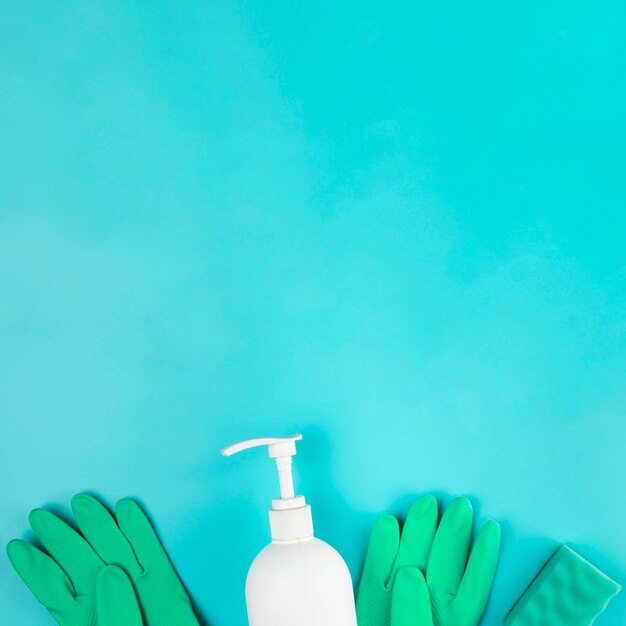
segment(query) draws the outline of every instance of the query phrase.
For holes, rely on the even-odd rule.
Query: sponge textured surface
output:
[[[603,612],[611,598],[618,594],[621,589],[620,585],[611,579],[569,547],[561,546],[540,572],[511,611],[505,620],[505,626],[589,626]]]

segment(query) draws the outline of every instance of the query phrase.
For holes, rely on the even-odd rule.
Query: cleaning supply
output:
[[[96,583],[96,594],[97,622],[98,626],[144,626],[135,592],[128,577],[122,569],[116,566],[107,566],[99,572]]]
[[[422,573],[417,567],[408,566],[399,570],[394,582],[391,594],[391,603],[390,622],[391,626],[433,626],[433,619],[428,588]]]
[[[501,535],[499,524],[493,520],[486,521],[470,551],[472,540],[473,512],[471,504],[467,498],[460,497],[454,500],[447,508],[439,524],[428,560],[426,579],[430,592],[435,626],[476,626],[480,621],[488,601],[496,570],[500,547]]]
[[[31,526],[47,553],[22,540],[12,540],[7,547],[8,556],[16,570],[36,597],[50,612],[60,626],[101,626],[102,620],[125,626],[133,626],[137,623],[138,603],[146,626],[199,626],[191,602],[147,518],[137,503],[130,499],[120,500],[116,506],[116,520],[96,498],[84,493],[72,498],[72,510],[81,535],[51,512],[37,508],[29,514]],[[111,564],[118,568],[111,571]]]
[[[302,495],[295,495],[292,473],[292,458],[296,453],[296,441],[302,440],[302,434],[286,438],[258,438],[240,442],[222,450],[224,457],[252,448],[267,446],[270,458],[275,459],[278,472],[281,497],[273,500],[269,514],[271,541],[255,558],[248,572],[245,591],[249,626],[357,626],[351,577],[345,562],[332,547],[314,536],[311,508]]]
[[[357,613],[359,626],[433,626],[430,598],[424,575],[437,524],[437,501],[431,494],[420,498],[413,504],[408,514],[401,535],[397,519],[391,515],[384,515],[376,523],[371,535],[357,596]]]
[[[505,626],[590,626],[605,609],[610,600],[621,591],[621,586],[606,575],[568,546],[561,546],[542,569],[507,616],[504,622]]]
[[[433,495],[424,495],[411,506],[401,533],[396,517],[387,514],[379,519],[372,533],[357,597],[357,613],[360,626],[475,626],[479,623],[485,608],[493,582],[499,553],[500,533],[499,525],[493,519],[484,525],[470,553],[473,518],[471,503],[465,498],[458,498],[449,505],[437,527],[438,503]]]

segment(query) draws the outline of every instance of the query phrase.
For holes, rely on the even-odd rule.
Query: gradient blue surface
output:
[[[503,523],[503,552],[485,624],[497,624],[560,541],[566,541],[621,583],[626,583],[626,82],[626,5],[618,0],[508,3],[336,2],[8,2],[0,3],[0,473],[2,485],[0,541],[27,536],[27,513],[37,505],[67,513],[70,495],[88,488],[109,502],[133,494],[144,502],[200,611],[212,626],[244,625],[243,583],[249,563],[268,538],[265,509],[276,492],[274,471],[261,452],[229,461],[217,455],[222,446],[248,436],[305,433],[298,464],[299,486],[313,505],[318,534],[340,549],[357,576],[372,523],[383,510],[403,514],[416,494],[434,490],[445,503],[456,493],[470,496],[481,520],[493,515]],[[12,571],[3,552],[0,556],[0,621],[4,624],[48,625],[52,621]],[[597,624],[611,626],[626,620],[626,594],[621,594]]]

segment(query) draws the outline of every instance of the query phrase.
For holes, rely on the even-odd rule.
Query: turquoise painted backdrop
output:
[[[214,626],[244,625],[243,583],[248,564],[268,538],[265,509],[276,492],[274,471],[261,452],[231,461],[217,455],[221,446],[248,436],[305,433],[298,461],[298,484],[314,506],[318,534],[340,549],[357,577],[369,531],[380,511],[404,513],[414,495],[433,490],[445,502],[458,493],[470,496],[481,520],[493,515],[504,525],[502,558],[485,623],[496,625],[559,542],[567,541],[608,573],[626,584],[626,38],[626,6],[621,0],[500,2],[215,2],[205,1],[17,2],[0,3],[0,542],[27,536],[27,511],[42,504],[67,513],[70,495],[88,488],[110,502],[132,494],[144,501],[202,615]],[[0,621],[4,624],[48,625],[51,620],[11,569],[3,552],[0,556]],[[626,620],[626,593],[597,622],[609,626]]]

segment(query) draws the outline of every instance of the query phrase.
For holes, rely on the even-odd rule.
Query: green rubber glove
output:
[[[135,592],[129,579],[123,570],[115,566],[107,566],[100,571],[96,580],[96,594],[97,622],[98,626],[144,626]]]
[[[493,580],[499,551],[500,531],[497,522],[490,521],[483,527],[468,560],[472,529],[473,514],[470,502],[461,497],[451,503],[437,528],[438,506],[434,496],[428,494],[418,499],[410,509],[401,534],[397,520],[388,514],[379,519],[372,534],[357,598],[357,614],[359,626],[472,626],[478,624],[485,608]]]
[[[500,528],[497,522],[490,520],[482,528],[470,553],[472,536],[473,516],[472,506],[467,498],[458,498],[451,503],[441,519],[433,544],[429,558],[426,577],[431,596],[435,626],[474,626],[479,624],[488,600],[496,570],[500,546]]]
[[[120,500],[116,506],[116,520],[100,502],[88,494],[79,494],[72,499],[72,509],[82,536],[54,514],[42,509],[33,510],[29,518],[32,528],[48,553],[43,552],[26,542],[17,539],[9,543],[7,551],[12,564],[36,597],[50,612],[60,626],[101,626],[102,620],[126,625],[121,616],[132,626],[137,622],[135,594],[146,626],[199,626],[191,602],[147,518],[136,502],[129,499]],[[117,597],[120,602],[102,600],[112,595],[105,593],[107,586],[126,591]],[[131,588],[120,578],[120,574],[127,574]],[[109,565],[117,566],[118,570],[110,570]]]
[[[433,621],[429,594],[424,576],[437,522],[437,501],[432,495],[422,497],[415,502],[408,513],[401,537],[398,521],[391,515],[382,516],[374,527],[366,556],[364,568],[358,591],[356,605],[358,626],[432,626]]]

